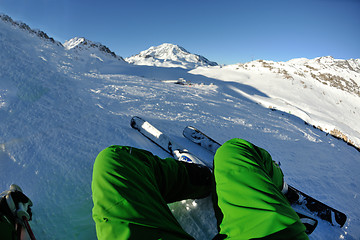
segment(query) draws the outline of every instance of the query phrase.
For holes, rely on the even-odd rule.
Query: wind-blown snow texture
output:
[[[246,71],[246,66],[210,67],[191,70],[180,68],[164,68],[152,66],[138,66],[127,63],[95,48],[72,51],[45,38],[41,38],[8,22],[0,21],[0,188],[5,191],[11,183],[17,183],[34,202],[32,227],[38,239],[96,239],[95,227],[91,217],[92,202],[91,193],[92,167],[96,156],[103,149],[113,144],[128,145],[146,149],[161,157],[169,156],[129,126],[130,118],[135,115],[141,116],[165,131],[177,141],[211,163],[211,154],[182,138],[181,133],[185,125],[195,125],[222,143],[233,137],[244,138],[268,150],[275,160],[280,161],[287,182],[320,200],[348,214],[348,221],[342,229],[334,227],[323,221],[319,221],[319,226],[309,239],[359,239],[360,235],[360,171],[360,153],[354,148],[309,125],[305,125],[303,120],[289,113],[301,112],[317,125],[335,126],[348,133],[354,141],[359,138],[358,111],[359,97],[335,87],[326,86],[319,92],[318,83],[310,78],[310,70],[300,78],[288,79],[281,74],[265,72],[260,61],[249,63],[247,67],[253,69]],[[172,204],[170,207],[184,228],[197,239],[210,240],[217,232],[210,198],[202,200],[189,200]],[[183,78],[190,81],[193,85],[176,85],[162,81]],[[266,102],[277,108],[285,107],[286,112],[274,111],[266,107]],[[344,112],[335,106],[337,102],[344,107]],[[353,80],[359,85],[359,73]],[[300,88],[302,80],[308,88]],[[296,92],[303,92],[303,97],[297,96]],[[288,62],[295,69],[297,64]]]

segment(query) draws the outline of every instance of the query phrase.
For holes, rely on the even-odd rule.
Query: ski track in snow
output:
[[[130,117],[137,115],[150,121],[192,152],[211,163],[212,155],[181,136],[183,128],[188,125],[194,125],[221,143],[235,137],[244,138],[268,150],[276,161],[280,161],[287,182],[329,205],[348,214],[348,221],[342,229],[334,227],[320,220],[317,228],[309,239],[360,239],[360,183],[359,179],[360,155],[355,149],[317,129],[304,124],[303,120],[288,113],[271,110],[244,96],[241,92],[253,93],[266,98],[266,94],[252,87],[236,82],[227,82],[214,78],[191,74],[187,70],[128,65],[124,63],[117,63],[95,53],[102,61],[95,57],[78,56],[59,47],[15,29],[0,21],[0,120],[0,186],[4,191],[12,183],[18,183],[34,203],[32,227],[38,239],[96,239],[95,226],[91,216],[92,203],[91,192],[92,166],[97,155],[101,150],[113,144],[128,145],[146,149],[161,157],[169,157],[165,152],[129,127]],[[210,198],[199,200],[188,200],[171,204],[170,208],[186,231],[197,239],[208,240],[216,234],[216,224]],[[178,85],[161,81],[177,79],[182,77],[194,85]]]

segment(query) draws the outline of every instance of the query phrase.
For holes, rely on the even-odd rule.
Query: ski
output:
[[[173,140],[167,135],[162,132],[147,121],[139,117],[136,116],[132,118],[130,123],[131,127],[139,131],[143,135],[160,147],[167,152],[173,157],[177,160],[182,161],[191,162],[203,165],[208,167],[206,163],[191,153],[186,149]]]
[[[297,189],[289,185],[289,191],[294,193],[291,202],[293,207],[296,208],[300,207],[300,208],[313,213],[323,220],[327,221],[335,226],[343,227],[346,221],[347,217],[345,214],[319,201]],[[221,146],[218,142],[208,136],[196,128],[191,126],[186,126],[183,132],[184,137],[206,149],[215,154],[216,150]]]

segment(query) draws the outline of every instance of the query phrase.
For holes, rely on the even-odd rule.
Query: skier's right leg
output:
[[[94,164],[92,186],[94,206],[93,211],[93,217],[96,224],[96,228],[98,239],[166,239],[170,240],[189,239],[194,239],[184,231],[175,218],[166,204],[168,203],[190,198],[200,198],[209,195],[210,191],[210,182],[203,182],[199,184],[193,181],[191,176],[193,171],[198,172],[195,166],[182,162],[177,161],[171,158],[165,159],[161,159],[144,150],[129,147],[117,146],[112,146],[100,152]]]
[[[308,238],[305,232],[305,227],[281,191],[284,185],[282,170],[273,161],[270,155],[267,151],[252,144],[242,139],[232,139],[223,144],[217,151],[214,158],[214,173],[216,182],[213,193],[215,214],[218,221],[219,232],[222,236],[219,235],[219,239],[231,238],[232,239],[289,239],[304,240]]]

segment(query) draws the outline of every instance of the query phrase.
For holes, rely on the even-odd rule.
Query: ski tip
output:
[[[139,129],[139,124],[138,126],[139,121],[143,122],[145,121],[141,118],[137,116],[133,116],[135,117],[132,117],[130,122],[130,126],[135,129]]]
[[[144,120],[142,118],[137,116],[133,116],[132,119],[132,120],[136,120],[139,119]]]
[[[313,212],[319,217],[323,220],[328,221],[331,225],[336,226],[343,227],[347,219],[347,218],[346,214],[327,205],[316,199],[289,185],[289,188],[295,197],[293,200],[294,200],[292,204],[300,204],[305,203],[305,205],[309,210]],[[300,195],[301,201],[299,201],[299,197],[294,194]]]
[[[332,211],[332,217],[331,215],[333,225],[338,224],[341,229],[344,226],[347,219],[347,217],[344,213],[340,212],[336,212]]]
[[[185,136],[188,135],[189,131],[197,131],[197,129],[195,127],[191,126],[186,126],[183,131],[183,135]]]

